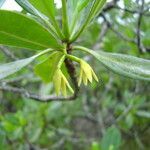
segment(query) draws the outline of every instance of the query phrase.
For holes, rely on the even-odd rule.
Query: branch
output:
[[[101,13],[101,15],[104,20],[107,24],[108,27],[120,38],[128,42],[132,42],[132,43],[136,44],[136,41],[133,39],[127,37],[121,33],[119,32],[114,28],[113,29],[113,25],[111,24],[103,13]]]
[[[137,14],[140,12],[137,10],[131,10],[127,8],[121,8],[121,7],[117,5],[117,3],[119,0],[115,1],[113,1],[108,3],[104,8],[102,12],[103,13],[105,13],[112,10],[112,9],[116,9],[126,12],[133,14]],[[144,10],[143,8],[143,14],[145,17],[149,17],[150,15],[150,14],[146,14],[147,10],[148,12],[150,8],[148,6],[148,8]]]
[[[19,88],[5,85],[1,85],[3,86],[0,86],[0,90],[3,91],[5,91],[15,93],[27,98],[40,102],[45,102],[60,101],[67,101],[74,100],[76,98],[75,95],[68,97],[59,97],[51,95],[46,96],[38,95],[31,93],[25,89],[23,88]]]
[[[142,2],[139,12],[138,20],[137,27],[137,46],[139,50],[141,53],[145,53],[146,51],[146,49],[143,45],[141,38],[141,29],[139,28],[141,28],[143,13],[145,0],[142,0]]]
[[[75,90],[73,95],[68,97],[59,97],[51,95],[44,96],[35,94],[33,93],[31,93],[27,90],[23,88],[13,87],[8,85],[7,83],[11,83],[16,81],[17,80],[11,80],[13,81],[9,82],[2,81],[2,85],[0,86],[0,90],[5,91],[6,91],[18,94],[27,98],[29,98],[36,101],[43,102],[61,101],[67,101],[74,100],[76,99],[78,95],[79,89],[76,76],[75,67],[72,61],[68,59],[66,59],[65,62],[67,69],[72,81],[72,83],[74,86],[74,88]],[[66,51],[70,54],[71,53],[71,49],[69,44]],[[20,80],[25,78],[23,78],[19,79],[19,77],[17,81]]]
[[[72,81],[73,86],[74,84],[74,90],[75,88],[74,94],[72,98],[75,99],[77,98],[79,91],[78,83],[77,80],[75,67],[72,61],[68,59],[66,59],[65,62],[66,67]],[[70,44],[68,44],[67,47],[67,53],[70,54],[71,54],[72,50],[72,48]]]

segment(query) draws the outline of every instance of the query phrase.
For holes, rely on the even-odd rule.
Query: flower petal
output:
[[[64,80],[62,79],[61,83],[61,87],[62,93],[64,96],[65,98],[67,95],[66,84]]]
[[[54,73],[53,81],[55,89],[56,94],[59,95],[60,94],[61,84],[61,71],[60,70],[56,70],[55,75]]]
[[[91,83],[92,81],[92,69],[90,65],[84,61],[82,59],[81,64],[81,68],[84,72],[87,77],[87,78]]]
[[[73,95],[74,91],[67,80],[63,73],[62,74],[62,80],[65,80],[63,82],[66,84],[69,90]]]
[[[83,72],[83,77],[82,77],[84,85],[86,85],[87,87],[88,81],[86,74]]]
[[[97,76],[93,70],[92,68],[92,74],[94,79],[98,82],[99,82],[99,80]]]
[[[78,82],[78,86],[80,86],[82,81],[83,75],[83,70],[81,68],[80,73]]]

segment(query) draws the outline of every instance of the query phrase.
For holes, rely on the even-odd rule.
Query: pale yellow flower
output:
[[[61,93],[65,96],[67,96],[67,87],[68,89],[71,93],[75,93],[74,92],[72,88],[64,75],[60,69],[57,69],[54,74],[53,78],[53,82],[54,84],[56,94],[59,95]]]
[[[79,77],[78,84],[80,87],[82,80],[84,84],[87,85],[89,80],[92,84],[93,78],[98,82],[98,78],[93,70],[90,65],[83,60],[81,60],[80,63],[80,73]]]

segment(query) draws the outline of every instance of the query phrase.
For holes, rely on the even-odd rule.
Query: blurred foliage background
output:
[[[33,68],[37,62],[16,74],[0,82],[0,150],[120,150],[150,150],[150,144],[150,88],[149,83],[141,81],[132,80],[127,78],[121,77],[107,70],[91,57],[76,52],[76,54],[82,57],[92,65],[100,80],[99,84],[94,83],[87,87],[83,86],[81,87],[79,96],[76,100],[68,102],[60,102],[42,103],[26,98],[25,93],[25,89],[40,94],[45,95],[53,93],[53,85],[49,84],[45,85],[34,73]],[[97,50],[103,50],[109,52],[129,54],[148,59],[150,58],[150,2],[147,0],[114,0],[108,2],[99,16],[83,34],[77,42],[82,45]],[[0,57],[1,63],[4,63],[30,56],[34,54],[32,51],[16,49],[8,47],[0,46]]]

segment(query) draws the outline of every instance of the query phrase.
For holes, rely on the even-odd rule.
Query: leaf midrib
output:
[[[34,42],[28,39],[26,39],[22,37],[20,37],[18,36],[4,31],[0,31],[0,33],[2,33],[6,35],[7,36],[14,37],[22,41],[33,44],[34,45],[40,46],[42,48],[43,47],[44,48],[48,48],[49,46],[48,45],[44,45],[36,42]]]
[[[127,70],[127,64],[125,65],[121,63],[115,61],[115,59],[111,58],[110,60],[109,58],[109,61],[118,65],[119,66],[119,70],[129,75],[129,72],[128,74],[127,72],[123,70],[123,68],[124,66]],[[96,56],[98,55],[94,54],[95,57],[103,64],[107,67],[108,67],[108,63],[102,61],[101,59],[106,60],[104,61],[108,61],[108,58],[107,60],[106,56],[102,56],[101,54],[100,58]],[[131,75],[132,73],[132,76],[140,77],[141,79],[140,74],[136,74],[138,73],[136,72],[132,69],[129,70],[134,72],[130,72]],[[144,74],[145,78],[149,79],[146,77],[149,77],[149,71],[146,75]],[[138,66],[134,66],[135,69],[138,69]],[[113,70],[116,72],[114,69]],[[142,71],[144,72],[144,70]]]

